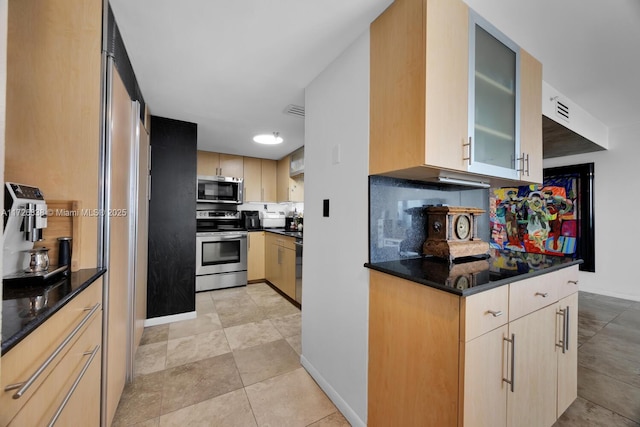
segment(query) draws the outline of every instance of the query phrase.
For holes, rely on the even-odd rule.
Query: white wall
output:
[[[638,194],[640,162],[640,122],[636,124],[609,130],[609,149],[605,151],[545,160],[544,167],[551,167],[594,162],[595,166],[594,175],[595,266],[595,273],[580,272],[580,288],[585,291],[640,301],[640,288],[638,284],[638,245],[640,241],[640,231],[638,217],[640,210],[640,198]]]
[[[365,426],[367,411],[368,303],[369,272],[363,265],[368,259],[368,150],[369,118],[369,32],[367,31],[317,77],[306,89],[305,153],[305,244],[303,264],[302,363],[353,426]],[[330,199],[330,216],[326,218],[322,216],[324,199]]]
[[[608,133],[608,128],[589,113],[576,104],[559,91],[547,83],[543,81],[542,90],[542,111],[544,115],[597,144],[605,148],[609,148]],[[569,107],[569,121],[565,120],[558,116],[556,112],[556,97]]]

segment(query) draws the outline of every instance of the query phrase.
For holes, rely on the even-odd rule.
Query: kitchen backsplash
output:
[[[417,256],[425,239],[424,218],[421,214],[421,207],[430,205],[470,206],[483,209],[487,212],[479,217],[478,226],[478,234],[481,239],[488,242],[490,237],[489,218],[489,190],[472,188],[467,189],[459,186],[449,186],[377,176],[369,176],[369,188],[370,262],[378,262],[397,259],[407,256]]]
[[[238,206],[238,211],[247,210],[264,211],[264,210],[277,212],[282,211],[287,216],[294,212],[302,214],[304,210],[304,203],[301,202],[297,203],[292,202],[282,203],[265,203],[253,202],[251,203],[244,203]]]

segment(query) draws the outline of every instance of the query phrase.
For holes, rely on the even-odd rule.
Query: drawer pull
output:
[[[5,392],[20,388],[13,396],[13,399],[19,399],[37,379],[65,347],[81,329],[91,317],[100,307],[100,303],[98,302],[91,308],[84,308],[85,311],[89,310],[89,312],[65,339],[31,376],[24,382],[12,384],[5,387]]]
[[[537,292],[536,291],[535,296],[542,296],[544,298],[548,297],[548,293],[544,292],[546,293]]]
[[[493,310],[489,310],[485,313],[491,314],[494,317],[498,317],[504,314],[503,313],[501,310],[493,311],[495,310]]]
[[[54,425],[57,421],[62,412],[66,406],[89,367],[92,361],[99,350],[101,345],[97,345],[92,351],[83,353],[83,356],[90,356],[86,363],[84,365],[81,371],[68,392],[61,403],[48,425],[50,427]]]
[[[579,281],[577,280],[569,280],[568,282],[569,284],[578,285]]]

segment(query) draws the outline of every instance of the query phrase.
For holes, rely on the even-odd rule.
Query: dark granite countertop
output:
[[[482,257],[468,257],[451,264],[445,261],[432,257],[418,257],[371,263],[366,263],[365,267],[458,295],[467,296],[521,280],[555,271],[563,268],[582,263],[580,259],[521,252],[503,251],[491,249],[488,256]]]
[[[68,276],[63,276],[58,280],[54,280],[46,284],[34,285],[23,285],[7,284],[3,285],[2,318],[2,333],[1,354],[3,355],[43,323],[67,303],[105,273],[106,269],[96,268],[84,269],[72,273]],[[47,295],[46,305],[36,313],[32,312],[30,306],[30,298]]]
[[[248,230],[251,231],[264,231],[282,235],[299,239],[303,239],[303,232],[297,231],[289,231],[284,229],[278,228],[264,228],[266,229],[258,230]]]

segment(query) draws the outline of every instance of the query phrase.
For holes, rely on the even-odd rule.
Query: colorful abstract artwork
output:
[[[524,252],[563,256],[576,254],[579,229],[578,222],[579,218],[578,189],[577,179],[572,177],[548,178],[542,186],[533,185],[528,186],[495,188],[490,191],[490,210],[489,215],[491,231],[490,244],[492,248]]]

